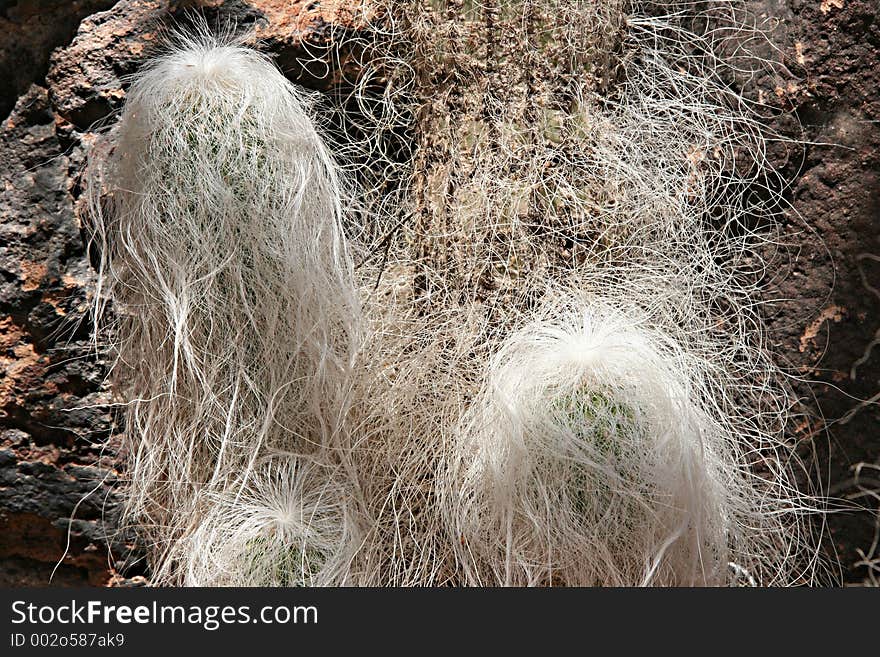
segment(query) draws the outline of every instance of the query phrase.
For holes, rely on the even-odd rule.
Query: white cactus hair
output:
[[[257,466],[237,494],[235,485],[228,491],[213,494],[205,501],[207,510],[187,540],[178,543],[175,554],[166,563],[179,565],[184,571],[176,578],[187,586],[318,586],[347,583],[353,545],[358,545],[356,526],[345,503],[350,497],[330,469],[293,458],[276,456]]]
[[[400,202],[379,204],[378,236],[386,254],[368,315],[390,295],[399,300],[399,316],[419,320],[383,331],[378,350],[393,382],[373,415],[394,407],[394,423],[368,417],[366,426],[383,426],[370,444],[387,446],[389,482],[366,502],[389,537],[407,537],[390,559],[402,582],[493,584],[798,584],[816,582],[822,570],[810,517],[822,504],[810,496],[809,475],[787,433],[794,397],[767,348],[761,299],[774,244],[774,213],[786,203],[764,153],[769,136],[757,110],[730,81],[763,72],[767,61],[749,51],[764,35],[744,22],[739,1],[606,3],[491,0],[480,5],[389,3],[399,32],[378,35],[379,48],[389,39],[403,62],[375,117],[379,134],[401,117],[418,116],[414,157],[400,169]],[[535,335],[583,335],[582,313],[594,314],[594,332],[632,320],[637,327],[620,333],[646,359],[645,386],[633,385],[635,373],[619,360],[602,374],[605,387],[581,421],[588,426],[614,405],[628,406],[642,418],[643,446],[676,445],[673,452],[644,451],[645,464],[657,470],[615,498],[617,506],[606,518],[593,508],[575,518],[565,500],[574,467],[590,474],[589,449],[560,424],[559,408],[578,396],[578,389],[557,397],[551,388],[573,384],[541,365],[565,340],[535,345]],[[606,464],[593,472],[618,490],[628,480]],[[630,497],[641,511],[628,517],[620,500]],[[636,521],[647,533],[633,537]]]
[[[101,337],[116,360],[112,372],[116,392],[127,401],[128,513],[145,532],[154,568],[161,576],[167,554],[202,512],[206,493],[225,493],[231,485],[244,489],[254,465],[268,448],[300,454],[332,450],[347,411],[354,355],[360,339],[360,312],[346,230],[356,231],[344,207],[349,191],[316,128],[311,99],[285,79],[267,57],[229,37],[216,37],[204,29],[173,34],[165,53],[151,60],[132,80],[110,154],[98,148],[90,166],[91,226],[101,257],[96,313]],[[108,298],[114,300],[112,327],[101,323]]]
[[[759,581],[767,583],[792,581],[796,568],[791,526],[800,519],[790,511],[792,481],[764,480],[750,472],[750,455],[757,451],[738,431],[738,425],[709,402],[706,380],[714,374],[659,328],[655,319],[618,299],[589,298],[582,291],[556,289],[526,324],[506,337],[488,365],[483,388],[462,422],[443,489],[451,541],[470,583],[486,585],[564,584],[585,586],[690,585],[724,585]]]
[[[360,361],[362,372],[352,416],[357,424],[351,430],[358,438],[347,455],[362,495],[364,541],[355,561],[360,584],[372,586],[425,586],[454,585],[463,583],[443,519],[442,491],[436,484],[447,460],[448,440],[469,403],[492,342],[485,339],[482,311],[445,304],[431,311],[427,304],[412,304],[407,292],[408,274],[388,272],[377,296],[367,304],[371,340]],[[398,295],[393,289],[399,276],[402,285]]]
[[[101,257],[96,316],[114,362],[113,386],[127,403],[128,517],[142,529],[156,583],[238,585],[555,585],[702,585],[811,583],[817,572],[816,546],[808,518],[818,504],[794,483],[799,462],[784,435],[793,397],[765,348],[759,294],[773,232],[764,230],[782,196],[757,202],[749,191],[766,179],[765,134],[753,107],[720,78],[727,39],[740,23],[725,13],[737,0],[655,3],[489,0],[483,5],[386,0],[345,43],[364,71],[343,111],[351,111],[351,134],[334,134],[342,163],[327,152],[311,101],[258,52],[202,29],[179,36],[135,77],[112,144],[96,148],[90,169],[92,229]],[[341,172],[346,166],[359,176],[357,194]],[[738,53],[735,74],[750,58]]]

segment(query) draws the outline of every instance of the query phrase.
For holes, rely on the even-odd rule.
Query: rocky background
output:
[[[125,76],[136,70],[166,22],[196,7],[210,18],[218,14],[255,27],[257,36],[291,79],[316,89],[339,91],[347,56],[332,49],[337,35],[356,28],[351,12],[353,0],[0,0],[0,397],[0,585],[137,585],[146,573],[128,532],[118,526],[113,488],[119,455],[107,441],[116,420],[104,382],[104,367],[90,346],[87,310],[94,278],[81,230],[80,173],[86,148],[100,125],[109,123],[125,97]],[[880,348],[871,354],[873,343],[880,340],[880,9],[876,0],[748,0],[756,17],[773,19],[778,74],[749,82],[748,92],[774,108],[768,118],[782,135],[806,140],[807,147],[773,146],[769,160],[790,182],[778,266],[768,273],[774,301],[767,306],[773,345],[797,380],[804,402],[795,437],[820,466],[813,476],[829,492],[864,508],[830,515],[827,550],[840,556],[846,583],[875,583],[880,574],[880,550],[877,546],[880,491],[880,411],[874,401],[880,398]]]

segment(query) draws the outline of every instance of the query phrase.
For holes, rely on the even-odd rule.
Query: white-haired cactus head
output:
[[[282,458],[259,465],[238,496],[232,491],[208,496],[204,501],[209,509],[188,540],[180,543],[174,562],[182,572],[181,581],[188,586],[301,586],[340,585],[348,582],[348,568],[352,547],[358,543],[350,533],[353,529],[349,512],[344,503],[351,498],[326,469]]]
[[[673,341],[646,325],[639,315],[595,302],[564,308],[554,307],[507,338],[491,362],[483,390],[463,422],[445,488],[448,516],[461,561],[471,583],[527,585],[717,585],[732,582],[730,563],[741,557],[738,519],[755,501],[738,496],[763,494],[736,480],[747,464],[738,462],[727,427],[703,409],[700,393],[694,382],[695,365]]]
[[[224,492],[229,480],[241,488],[266,447],[300,453],[334,449],[343,438],[355,351],[360,339],[360,312],[347,233],[352,230],[348,191],[318,131],[311,101],[260,52],[204,34],[182,37],[134,76],[116,132],[111,156],[91,160],[90,190],[94,234],[102,256],[97,316],[110,298],[114,304],[114,326],[98,325],[117,360],[114,371],[115,391],[128,403],[129,512],[140,518],[154,551],[154,568],[163,573],[162,559],[202,507],[195,499],[207,491]]]

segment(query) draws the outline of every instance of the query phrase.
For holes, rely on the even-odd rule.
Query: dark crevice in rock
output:
[[[116,0],[4,0],[0,6],[0,116],[7,117],[17,99],[33,83],[42,83],[48,70],[50,53],[56,48],[71,41],[81,20],[88,15],[112,7]]]

